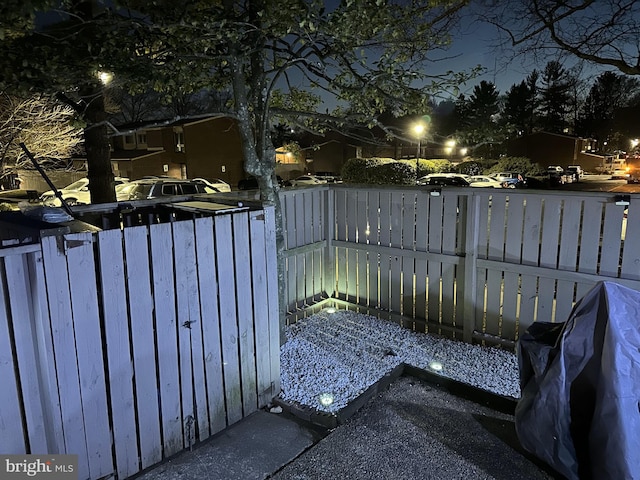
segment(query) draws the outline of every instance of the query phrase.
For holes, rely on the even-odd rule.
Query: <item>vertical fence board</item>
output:
[[[357,197],[357,207],[358,217],[357,215],[356,237],[357,243],[367,245],[369,234],[368,225],[368,191],[360,191]],[[369,261],[368,254],[364,249],[357,252],[357,259],[356,263],[357,267],[357,303],[367,305],[369,296],[368,291],[368,284],[367,269]]]
[[[414,286],[416,261],[412,256],[405,255],[401,260],[402,276],[403,281],[402,288],[402,297],[401,312],[403,316],[415,318],[415,290]],[[403,250],[410,252],[415,251],[416,237],[416,193],[408,191],[404,195],[402,215],[402,234],[401,243]]]
[[[264,215],[265,223],[264,232],[266,255],[266,274],[267,288],[268,310],[267,308],[269,326],[268,330],[270,345],[270,358],[272,391],[274,395],[280,392],[280,342],[284,337],[284,326],[281,322],[279,305],[278,284],[278,268],[276,256],[276,224],[275,211],[274,207],[268,206],[264,208]]]
[[[25,419],[29,441],[29,451],[33,454],[48,454],[47,435],[45,429],[45,413],[41,402],[42,394],[39,381],[36,343],[37,339],[31,302],[31,294],[29,286],[28,269],[25,255],[10,255],[5,258],[5,267],[12,280],[8,285],[8,293],[10,309],[13,314],[13,331],[15,342],[15,357],[17,361]]]
[[[511,195],[507,211],[508,212],[506,228],[505,253],[505,261],[512,263],[519,263],[521,260],[521,250],[523,242],[524,206],[526,197],[519,195]],[[520,281],[520,274],[509,272],[504,272],[504,287],[502,316],[501,335],[507,338],[517,338],[518,306],[520,293],[519,289]]]
[[[76,352],[82,402],[83,419],[85,426],[85,436],[87,449],[90,478],[99,478],[113,473],[113,466],[111,450],[111,437],[108,417],[105,375],[102,352],[102,344],[97,292],[95,262],[93,246],[93,236],[89,233],[66,235],[65,240],[68,244],[67,254],[72,310],[76,343]]]
[[[346,267],[347,283],[346,288],[347,300],[351,302],[357,302],[358,291],[357,290],[357,273],[358,267],[357,262],[358,260],[356,248],[349,248],[347,251],[347,260]],[[349,190],[346,196],[346,235],[347,241],[356,243],[357,223],[358,196],[355,191]]]
[[[295,202],[295,247],[302,246],[305,244],[306,230],[310,228],[309,222],[310,218],[306,211],[309,206],[309,194],[308,190],[302,190],[299,195],[294,196]],[[300,309],[304,308],[307,296],[305,277],[306,263],[306,255],[301,254],[296,256],[296,307]]]
[[[126,228],[124,232],[128,298],[136,301],[130,301],[131,335],[134,358],[135,384],[141,463],[143,469],[156,463],[162,459],[159,418],[157,375],[157,368],[155,358],[155,343],[153,314],[154,308],[151,287],[147,226]]]
[[[368,258],[368,292],[369,292],[367,305],[377,308],[380,307],[380,287],[379,283],[380,261],[380,255],[372,252]],[[367,216],[367,227],[369,232],[368,239],[369,244],[375,245],[379,245],[379,209],[380,205],[378,192],[370,191],[369,196]]]
[[[224,278],[225,282],[219,283],[220,313],[222,347],[223,373],[225,384],[225,395],[227,410],[228,423],[232,424],[242,419],[242,402],[238,345],[238,328],[236,320],[237,312],[235,290],[236,280],[234,268],[231,216],[217,216],[215,220],[216,242],[216,256],[218,267],[218,278]]]
[[[489,243],[488,248],[488,258],[491,260],[503,261],[505,252],[507,209],[507,202],[510,202],[510,197],[499,195],[493,195],[491,200],[490,211],[488,239]],[[491,335],[499,336],[502,327],[504,292],[504,285],[503,272],[499,270],[489,270],[487,273],[486,293],[485,332]]]
[[[173,222],[174,247],[176,258],[175,270],[176,274],[176,291],[177,295],[179,335],[181,345],[186,347],[179,352],[186,363],[190,363],[190,369],[186,364],[182,371],[191,373],[189,378],[182,377],[182,382],[192,389],[193,401],[193,419],[195,423],[192,427],[197,428],[197,437],[190,436],[199,440],[207,439],[209,435],[209,421],[206,388],[202,332],[202,319],[200,309],[196,255],[195,225],[193,221]]]
[[[5,269],[6,277],[0,277],[3,281],[0,285],[0,377],[3,381],[0,389],[0,451],[4,454],[23,454],[28,453],[26,443],[28,435],[23,426],[17,379],[15,374],[17,370],[15,363],[16,359],[10,336],[9,323],[10,319],[7,314],[9,310],[6,304],[7,295],[5,291],[7,286],[17,280],[14,272]],[[7,280],[6,285],[3,278]]]
[[[442,245],[442,252],[449,255],[456,255],[458,248],[457,242],[458,224],[460,218],[459,198],[463,198],[456,195],[449,195],[444,198]],[[447,264],[443,263],[441,267],[442,273],[441,294],[442,308],[442,323],[448,325],[455,325],[455,266],[452,264]]]
[[[207,401],[209,417],[209,429],[211,436],[226,427],[226,418],[222,371],[223,371],[218,307],[218,281],[215,262],[213,217],[204,217],[195,220],[196,244],[196,250],[203,343],[203,353],[206,382]],[[259,301],[256,297],[254,304]]]
[[[602,238],[602,243],[599,274],[605,276],[617,278],[620,260],[621,244],[621,234],[624,206],[613,203],[606,203],[604,209],[605,217]]]
[[[251,303],[244,301],[238,301],[238,320],[239,336],[238,334],[240,361],[243,414],[248,415],[256,410],[258,405],[256,379],[253,313]],[[248,212],[233,214],[233,237],[234,241],[236,281],[236,295],[238,299],[246,297],[253,298],[254,294],[251,289],[251,269],[250,260],[247,254],[250,250]]]
[[[153,260],[151,264],[153,283],[156,330],[159,383],[159,392],[161,400],[161,421],[164,457],[168,457],[185,448],[182,417],[180,391],[180,366],[178,352],[178,330],[176,312],[172,227],[170,223],[151,225],[149,232],[151,252]]]
[[[314,192],[312,208],[312,221],[313,221],[311,233],[312,233],[311,242],[321,242],[323,239],[324,227],[323,223],[326,220],[323,216],[324,206],[323,199],[328,193],[328,189],[322,189]],[[329,272],[325,272],[323,267],[324,263],[323,254],[324,250],[316,250],[311,257],[312,265],[312,284],[313,300],[318,301],[322,298],[325,292],[324,288],[325,280],[325,276]]]
[[[600,199],[592,198],[586,198],[583,205],[583,210],[581,214],[582,223],[581,226],[579,245],[579,254],[578,271],[591,274],[597,274],[599,261],[599,256],[601,237],[601,233],[603,210],[603,204]]]
[[[628,210],[626,225],[624,245],[621,267],[621,277],[634,280],[640,280],[640,249],[634,247],[633,240],[640,238],[640,199],[636,197],[631,200]],[[629,239],[628,243],[625,239]]]
[[[57,384],[52,336],[46,292],[46,284],[44,274],[44,266],[41,249],[28,256],[30,287],[33,299],[35,330],[37,337],[39,361],[39,375],[42,387],[41,392],[43,405],[47,423],[46,430],[48,453],[60,453],[65,451],[60,404]]]
[[[78,455],[78,478],[90,478],[89,461],[87,457],[87,445],[85,439],[85,426],[82,415],[82,403],[74,333],[73,317],[71,307],[70,281],[67,266],[66,249],[64,237],[50,237],[41,239],[47,289],[47,295],[50,311],[56,367],[65,444],[65,451],[74,453]]]
[[[428,319],[433,322],[438,323],[441,321],[441,312],[440,293],[442,269],[441,261],[429,260],[427,267],[428,282],[427,289],[427,305]],[[443,197],[441,196],[431,196],[429,202],[428,251],[432,253],[442,253],[442,225],[444,212],[443,207]]]
[[[402,221],[403,219],[403,194],[399,192],[393,192],[391,195],[390,218],[390,238],[391,246],[398,248],[402,248],[402,238],[404,234]],[[395,255],[391,257],[390,300],[391,311],[400,313],[402,308],[402,255]]]
[[[296,247],[296,228],[295,223],[297,218],[296,211],[296,198],[293,194],[284,197],[283,207],[285,211],[285,215],[287,219],[284,234],[287,249],[292,249]],[[295,311],[298,305],[297,302],[298,298],[297,289],[298,283],[297,274],[299,270],[297,256],[292,255],[287,258],[287,270],[288,274],[287,287],[287,311]]]
[[[544,199],[543,214],[543,223],[540,250],[540,266],[553,269],[557,268],[560,239],[560,223],[562,212],[562,201],[558,196]],[[556,284],[556,280],[545,280],[539,282],[538,286],[537,321],[555,321],[554,312],[555,312]]]
[[[269,304],[267,286],[267,275],[265,229],[265,220],[264,213],[252,213],[250,215],[250,239],[252,255],[251,270],[251,281],[253,296],[253,308],[255,343],[255,352],[257,401],[259,408],[268,404],[275,393],[271,389],[270,355],[280,353],[270,351],[269,325]]]
[[[379,244],[385,246],[390,246],[391,242],[391,226],[390,222],[391,208],[391,194],[385,191],[379,193]],[[390,291],[390,283],[391,260],[390,256],[386,254],[380,254],[379,265],[380,278],[379,283],[379,302],[381,310],[390,310],[391,306]]]
[[[134,374],[132,366],[129,337],[130,334],[125,281],[125,267],[122,246],[122,232],[118,230],[106,230],[98,233],[98,256],[101,267],[100,272],[101,292],[104,299],[102,306],[104,318],[104,333],[107,350],[107,362],[111,404],[118,407],[112,409],[113,438],[118,476],[122,478],[126,478],[140,471],[136,424],[135,402],[132,379]]]
[[[559,250],[559,256],[558,269],[572,271],[576,271],[578,256],[578,242],[580,230],[580,216],[582,209],[582,202],[576,198],[568,198],[564,200],[562,221],[561,228],[561,242]],[[572,281],[558,280],[557,284],[556,301],[556,309],[555,316],[558,322],[567,320],[574,303],[574,293],[576,282]]]
[[[543,201],[541,196],[527,196],[524,217],[522,252],[522,265],[538,266],[542,223],[542,203]],[[537,276],[529,275],[521,275],[520,280],[521,284],[520,293],[519,331],[518,336],[522,335],[528,326],[535,321],[537,306]]]
[[[416,250],[423,252],[428,251],[428,229],[429,207],[429,197],[427,192],[420,190],[418,193],[416,208],[416,224],[415,228],[416,244]],[[427,292],[426,288],[427,282],[427,260],[416,260],[415,271],[415,307],[416,317],[420,319],[427,319]]]

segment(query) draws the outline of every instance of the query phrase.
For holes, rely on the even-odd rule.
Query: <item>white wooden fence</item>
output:
[[[0,453],[71,453],[79,455],[79,479],[96,479],[113,475],[123,479],[203,440],[268,403],[279,391],[279,329],[275,251],[275,226],[273,208],[98,232],[45,237],[39,245],[25,245],[0,250],[0,413]]]
[[[187,221],[171,207],[158,213],[127,213],[127,220],[117,214],[107,223],[149,223],[129,228],[45,237],[40,244],[0,249],[0,449],[2,453],[79,453],[79,478],[97,479],[111,474],[123,479],[217,432],[269,402],[279,391],[279,332],[274,208],[211,216],[194,215]],[[473,342],[497,343],[511,347],[532,321],[564,321],[575,302],[598,280],[609,279],[640,290],[640,199],[631,198],[628,206],[619,204],[613,194],[445,188],[441,190],[336,185],[282,190],[286,264],[286,304],[293,320],[327,301],[394,319],[412,330],[435,332]]]
[[[481,341],[513,347],[522,332],[534,321],[564,321],[576,301],[599,280],[615,281],[640,291],[640,198],[631,197],[629,205],[620,204],[612,193],[459,188],[427,189],[336,185],[283,191],[285,222],[290,262],[297,270],[289,269],[287,305],[293,319],[306,314],[303,309],[319,298],[333,298],[357,306],[359,310],[391,318],[414,330],[442,333],[469,341]],[[315,283],[307,277],[318,262],[326,269]]]

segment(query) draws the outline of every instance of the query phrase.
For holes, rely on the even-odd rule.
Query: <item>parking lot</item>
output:
[[[598,191],[622,193],[640,193],[640,184],[627,184],[626,180],[612,180],[610,175],[589,175],[587,174],[578,182],[563,185],[558,187],[558,189],[581,191]]]

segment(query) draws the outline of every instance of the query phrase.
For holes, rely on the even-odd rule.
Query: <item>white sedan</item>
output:
[[[503,183],[494,178],[488,176],[480,175],[475,175],[468,178],[471,184],[470,187],[498,188],[503,188]]]
[[[207,192],[208,193],[227,192],[231,192],[231,188],[229,184],[220,179],[207,180],[203,178],[196,178],[192,180],[206,184],[205,185]]]
[[[296,187],[294,186],[313,185],[326,184],[327,181],[316,176],[312,175],[304,175],[291,180],[290,179],[291,186]]]
[[[70,184],[61,189],[58,189],[66,203],[70,205],[89,204],[91,203],[91,199],[89,189],[89,180],[85,177]],[[50,206],[61,206],[61,203],[52,190],[43,193],[40,198],[43,204]],[[120,185],[125,184],[130,180],[128,178],[120,177],[115,177],[114,181],[116,188]]]

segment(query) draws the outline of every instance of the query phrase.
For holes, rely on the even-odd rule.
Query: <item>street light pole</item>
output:
[[[426,129],[425,123],[416,123],[413,127],[413,132],[417,138],[416,164],[416,182],[419,177],[419,161],[421,150],[421,139]]]

